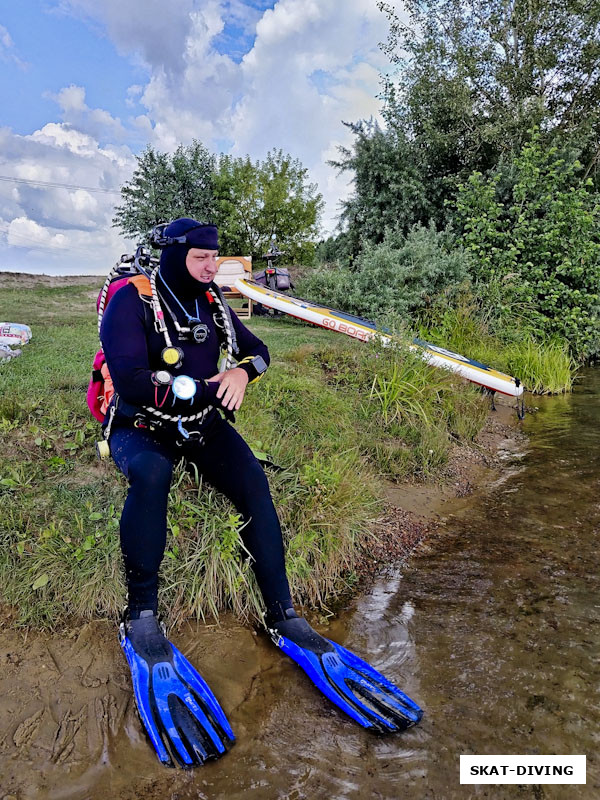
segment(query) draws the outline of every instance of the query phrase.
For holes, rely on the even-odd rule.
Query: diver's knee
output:
[[[143,485],[146,489],[154,491],[164,490],[168,491],[172,476],[172,463],[167,457],[161,454],[150,451],[145,451],[137,454],[132,460],[129,466],[129,479],[132,486]]]

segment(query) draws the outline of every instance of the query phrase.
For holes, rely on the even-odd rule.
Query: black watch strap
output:
[[[268,366],[261,355],[247,357],[238,362],[237,366],[245,371],[248,375],[250,383],[257,381],[267,370]]]

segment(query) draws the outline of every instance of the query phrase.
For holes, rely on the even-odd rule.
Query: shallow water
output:
[[[427,713],[421,725],[400,736],[382,740],[355,729],[337,713],[328,709],[292,664],[278,663],[260,679],[269,702],[261,708],[258,746],[245,740],[231,755],[228,782],[216,777],[213,787],[224,796],[276,797],[379,798],[600,798],[597,752],[600,736],[599,669],[600,637],[599,622],[598,531],[600,527],[600,371],[588,371],[572,396],[538,401],[539,413],[528,416],[524,424],[530,438],[522,452],[506,452],[507,469],[487,493],[447,520],[443,537],[428,553],[414,559],[393,579],[381,582],[327,633],[366,656],[422,704]],[[587,754],[587,786],[459,786],[459,754]]]
[[[401,735],[382,739],[361,730],[321,697],[301,671],[262,636],[231,623],[217,634],[199,626],[173,638],[202,672],[223,703],[237,736],[237,744],[224,759],[189,774],[160,767],[134,713],[128,674],[113,631],[105,624],[83,632],[61,651],[52,643],[37,642],[20,668],[8,659],[14,682],[0,674],[0,761],[0,795],[57,800],[92,798],[223,798],[360,799],[569,798],[600,798],[600,778],[597,755],[600,727],[598,655],[600,651],[597,537],[600,519],[600,370],[587,372],[573,396],[537,401],[541,410],[523,423],[530,438],[521,452],[505,451],[503,475],[485,494],[463,501],[447,519],[440,536],[392,577],[382,581],[321,632],[368,658],[425,708],[422,724]],[[587,786],[459,786],[459,754],[587,754]],[[15,691],[35,672],[37,682],[18,703]],[[16,710],[26,700],[28,717],[22,724]]]

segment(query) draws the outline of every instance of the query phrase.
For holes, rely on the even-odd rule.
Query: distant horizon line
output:
[[[13,276],[24,275],[54,278],[58,277],[77,278],[82,278],[87,277],[94,278],[108,274],[109,270],[103,272],[87,273],[56,272],[50,273],[37,271],[7,269],[0,266],[0,273],[6,275],[15,275]]]

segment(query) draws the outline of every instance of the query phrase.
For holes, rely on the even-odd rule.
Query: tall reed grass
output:
[[[420,335],[431,342],[448,348],[507,373],[519,379],[528,391],[539,394],[557,394],[571,391],[577,366],[565,342],[557,338],[540,341],[526,327],[498,328],[493,320],[482,317],[473,303],[465,302],[452,309],[448,309],[436,319],[421,326]]]

